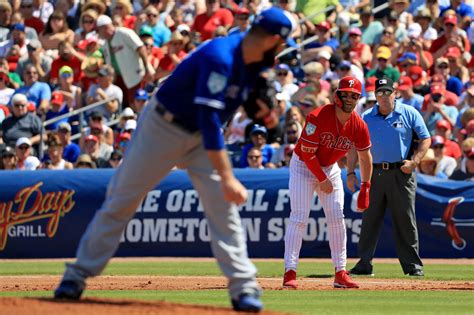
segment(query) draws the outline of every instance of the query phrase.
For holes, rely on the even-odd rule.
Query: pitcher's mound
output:
[[[67,301],[55,300],[51,298],[8,298],[0,298],[0,310],[2,315],[53,315],[57,314],[64,315],[123,315],[127,314],[140,315],[149,315],[158,314],[162,315],[191,314],[195,315],[208,314],[242,314],[233,311],[229,308],[223,308],[209,306],[189,305],[166,302],[151,302],[132,300],[123,300],[99,298],[86,298],[79,301]],[[263,312],[259,314],[277,314],[279,313]]]

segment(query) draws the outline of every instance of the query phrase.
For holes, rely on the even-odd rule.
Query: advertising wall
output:
[[[114,170],[74,170],[70,171],[0,172],[0,258],[38,258],[73,257],[82,233],[104,199],[107,184]],[[207,223],[197,194],[184,171],[174,171],[159,185],[148,193],[122,235],[121,244],[116,256],[211,256]],[[416,203],[416,212],[419,230],[421,256],[425,258],[447,258],[474,257],[474,183],[449,181],[418,175],[418,185]],[[236,170],[236,175],[248,189],[249,197],[247,202],[239,207],[245,230],[251,257],[283,257],[284,245],[284,232],[290,210],[288,191],[288,169],[272,170]],[[315,195],[302,250],[301,257],[330,257],[326,222],[323,210]],[[355,257],[361,224],[361,214],[355,211],[356,194],[352,195],[345,186],[345,220],[347,227],[349,257]],[[387,211],[376,254],[377,257],[396,257],[390,215]]]

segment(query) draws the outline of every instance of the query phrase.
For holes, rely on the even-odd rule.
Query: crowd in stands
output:
[[[390,0],[388,9],[374,16],[374,9],[367,0],[255,0],[137,0],[0,0],[0,169],[34,170],[39,169],[110,168],[119,166],[137,124],[137,120],[151,95],[185,57],[205,41],[247,31],[256,15],[263,9],[273,5],[287,9],[299,23],[293,37],[297,43],[306,43],[293,50],[289,49],[278,58],[276,66],[265,74],[277,91],[273,100],[281,122],[276,128],[268,129],[250,120],[244,110],[238,110],[223,132],[234,167],[251,168],[274,168],[287,166],[307,115],[312,110],[331,102],[339,79],[348,75],[358,77],[364,85],[362,97],[355,110],[360,114],[375,105],[375,79],[387,77],[398,83],[397,101],[413,106],[421,113],[432,136],[432,146],[419,167],[419,172],[442,178],[474,181],[474,51],[471,47],[474,37],[474,2],[462,0]],[[85,112],[84,119],[74,116],[47,125],[41,137],[44,121],[97,102],[105,104]],[[129,61],[139,65],[139,84],[131,84],[128,76],[135,73],[127,69]],[[119,50],[128,45],[138,52],[124,60]],[[117,33],[125,45],[117,46]],[[72,141],[71,136],[79,132],[81,137]],[[316,14],[332,5],[332,10]],[[107,126],[111,121],[118,121],[117,125]]]

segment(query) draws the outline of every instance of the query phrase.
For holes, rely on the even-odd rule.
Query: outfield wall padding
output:
[[[0,258],[50,258],[73,257],[82,233],[103,201],[107,184],[114,170],[87,170],[53,171],[0,171]],[[125,230],[116,256],[171,256],[204,257],[212,256],[209,244],[209,235],[206,220],[197,194],[184,171],[178,170],[173,172],[153,190],[149,192]],[[426,258],[474,258],[474,183],[443,180],[423,175],[417,175],[418,184],[416,200],[416,212],[419,231],[421,257]],[[266,170],[235,169],[236,175],[248,189],[249,195],[247,203],[239,207],[245,229],[250,256],[283,258],[284,249],[284,230],[287,223],[290,210],[288,191],[288,169]],[[315,194],[309,221],[300,257],[330,257],[327,228],[323,210]],[[352,195],[345,186],[345,220],[347,227],[348,257],[355,257],[361,224],[361,214],[355,211],[356,194]],[[387,210],[375,257],[397,257],[389,211]]]

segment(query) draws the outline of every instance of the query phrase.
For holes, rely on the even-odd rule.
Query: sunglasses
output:
[[[91,117],[91,120],[94,121],[100,121],[103,119],[100,117]]]
[[[84,24],[92,24],[96,22],[93,20],[87,20],[85,19],[81,22]]]
[[[443,64],[438,65],[438,68],[441,69],[448,69],[448,65],[443,63]]]
[[[119,161],[122,159],[120,158],[116,157],[114,158],[110,158],[110,161]]]
[[[386,35],[393,35],[394,33],[393,32],[385,31],[381,34]]]
[[[342,71],[349,71],[350,69],[350,67],[344,67],[346,66],[338,68]]]
[[[24,151],[30,148],[30,146],[26,145],[22,145],[18,147],[19,150]]]
[[[124,9],[123,8],[122,6],[116,6],[115,9],[120,10]]]
[[[289,73],[286,71],[280,71],[276,73],[278,77],[279,76],[285,76]]]
[[[388,59],[380,58],[376,59],[380,62],[387,62]]]
[[[247,158],[249,159],[256,160],[262,157],[262,155],[249,155]]]
[[[393,92],[394,91],[385,90],[383,91],[379,91],[375,93],[377,97],[378,96],[390,96]]]
[[[58,132],[64,134],[70,133],[69,132],[69,130],[65,129],[59,129]]]
[[[63,20],[63,18],[58,16],[53,16],[52,15],[51,20],[57,20],[55,21],[59,20]]]
[[[291,130],[290,130],[285,133],[288,135],[293,135],[297,134],[297,131]]]
[[[21,5],[21,8],[25,8],[26,9],[31,8],[34,6],[32,5]]]
[[[155,18],[159,16],[157,14],[153,14],[149,13],[148,15],[147,13],[147,17],[151,17]]]
[[[435,145],[431,147],[434,149],[443,149],[444,147],[444,145],[443,145],[439,144],[441,145]]]
[[[18,107],[18,108],[22,107],[26,107],[28,105],[24,104],[14,104],[14,107]]]
[[[64,73],[60,75],[62,76],[61,77],[65,78],[69,78],[73,76],[71,73]]]
[[[189,35],[189,32],[185,30],[184,30],[180,32],[182,34],[180,35],[187,36]]]

